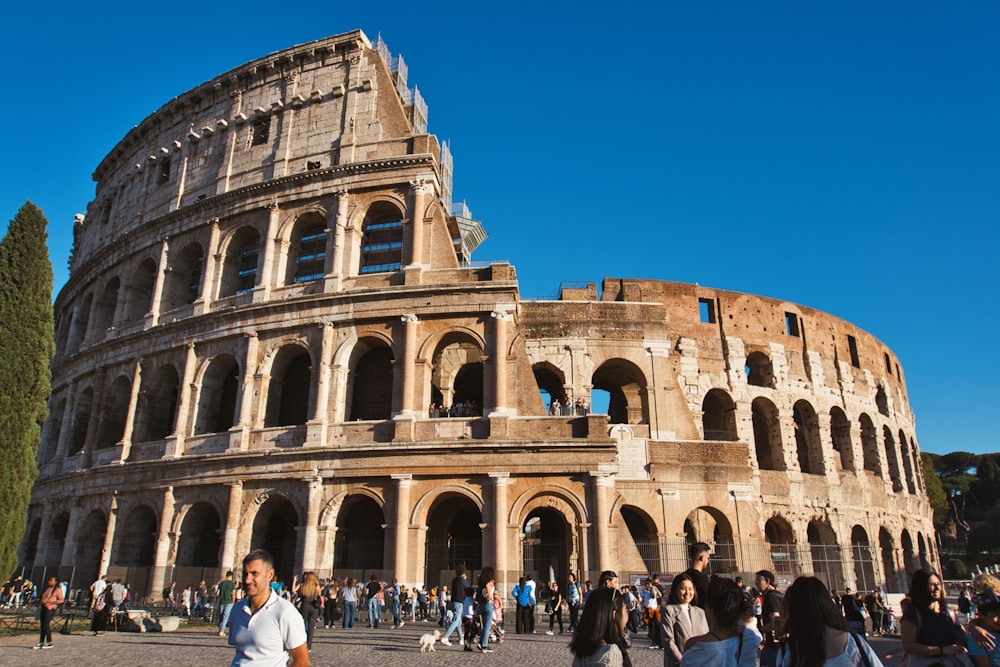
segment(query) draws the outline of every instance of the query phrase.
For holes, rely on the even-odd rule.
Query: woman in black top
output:
[[[910,665],[921,665],[943,660],[943,656],[953,656],[967,654],[966,633],[958,623],[953,612],[948,609],[944,596],[943,583],[937,574],[928,569],[916,570],[912,576],[909,593],[911,604],[907,606],[903,614],[900,632],[904,651],[911,657]]]
[[[564,632],[562,616],[563,597],[556,582],[550,583],[549,616],[549,630],[545,633],[548,635],[553,635],[554,622],[558,619],[559,629],[559,633],[561,636]]]

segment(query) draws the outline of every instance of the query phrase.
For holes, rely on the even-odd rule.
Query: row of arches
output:
[[[887,425],[883,426],[880,433],[868,413],[861,412],[854,426],[840,406],[832,406],[822,425],[820,416],[809,401],[802,399],[793,404],[791,417],[796,459],[799,468],[803,473],[822,475],[835,471],[827,470],[826,444],[830,446],[834,454],[832,461],[838,470],[848,471],[865,470],[890,480],[896,493],[904,490],[915,495],[922,487],[918,452],[915,440],[902,430],[895,432]],[[772,401],[764,397],[755,397],[751,403],[751,418],[756,459],[759,469],[783,471],[789,468],[784,441],[787,432],[783,426],[781,413]],[[736,404],[726,391],[716,388],[707,392],[702,402],[702,419],[705,438],[711,440],[739,440]],[[853,440],[855,427],[860,435],[860,461]]]
[[[83,294],[75,303],[62,311],[69,314],[57,324],[57,352],[63,355],[76,353],[86,341],[103,339],[108,329],[118,328],[143,320],[148,316],[166,313],[194,304],[199,299],[210,301],[247,293],[269,280],[272,287],[316,281],[335,271],[332,254],[334,239],[324,212],[310,211],[283,225],[275,242],[278,267],[271,278],[265,271],[269,263],[276,263],[265,251],[267,216],[261,215],[220,234],[215,241],[203,238],[180,237],[165,240],[159,254],[130,259],[121,266],[119,272]],[[357,246],[356,257],[347,272],[352,275],[394,271],[401,268],[404,232],[402,203],[378,200],[368,207],[358,225],[359,234],[348,237],[347,241]],[[206,284],[206,277],[213,277],[211,284]]]

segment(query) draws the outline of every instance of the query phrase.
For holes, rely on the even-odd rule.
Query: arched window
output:
[[[876,391],[875,401],[879,413],[885,416],[889,416],[889,408],[887,395],[883,387],[879,385]]]
[[[756,351],[750,354],[747,358],[744,370],[747,377],[747,381],[749,385],[773,388],[774,386],[773,368],[772,363],[766,354]]]
[[[218,511],[208,502],[196,502],[187,512],[182,521],[175,562],[177,566],[219,567],[221,523]]]
[[[647,383],[644,373],[632,362],[622,359],[612,359],[605,362],[595,370],[591,382],[593,388],[607,391],[610,395],[608,413],[611,424],[649,424],[648,396],[646,391]]]
[[[227,249],[220,286],[219,297],[224,297],[243,294],[252,291],[257,283],[260,243],[260,235],[254,227],[243,227],[235,233]]]
[[[735,404],[728,394],[720,389],[712,389],[705,396],[702,406],[702,417],[705,440],[735,441],[739,438],[736,429]]]
[[[92,412],[94,393],[90,386],[82,390],[76,401],[69,439],[68,455],[75,455],[84,449]]]
[[[851,537],[851,546],[855,580],[855,591],[869,591],[874,589],[877,585],[875,578],[874,556],[867,533],[861,525],[855,525],[852,530]]]
[[[295,284],[312,281],[323,278],[325,274],[325,265],[327,236],[326,223],[319,214],[308,214],[297,221],[294,229],[288,256],[288,274],[286,284]]]
[[[903,470],[908,493],[913,494],[917,493],[915,474],[915,463],[911,456],[912,452],[907,438],[904,432],[900,429],[899,434],[899,453],[903,463]]]
[[[164,439],[173,433],[178,398],[179,380],[176,369],[169,364],[160,368],[154,373],[148,376],[143,376],[141,387],[141,397],[136,412],[136,420],[134,442],[145,442]]]
[[[825,582],[830,590],[836,590],[844,587],[842,561],[836,534],[828,523],[815,520],[808,525],[807,536],[810,547],[813,563],[813,569],[816,576]]]
[[[389,347],[380,341],[366,339],[360,341],[353,355],[349,382],[351,386],[349,420],[382,420],[391,418],[393,386],[393,365],[394,361],[392,351]]]
[[[203,376],[199,393],[197,419],[195,425],[195,434],[216,433],[225,431],[234,426],[238,391],[239,367],[234,357],[226,353],[213,358]]]
[[[167,311],[192,303],[200,296],[204,262],[204,252],[200,243],[190,243],[181,250],[171,262],[170,270],[165,277],[163,296],[161,301],[162,305],[162,310]]]
[[[831,435],[833,448],[839,455],[840,468],[845,471],[853,471],[855,468],[853,446],[851,439],[851,425],[844,411],[835,405],[830,411]]]
[[[777,408],[767,399],[758,397],[751,404],[755,446],[758,466],[761,470],[785,470],[785,465],[782,447],[781,431]]]
[[[308,418],[311,383],[311,358],[308,351],[296,345],[288,345],[279,351],[274,360],[268,392],[265,426],[289,426],[305,424]]]
[[[151,258],[147,258],[137,268],[127,283],[125,322],[136,322],[141,320],[150,312],[156,276],[157,265]]]
[[[533,365],[532,370],[541,396],[548,396],[542,400],[542,414],[546,412],[555,415],[557,411],[552,404],[553,400],[558,401],[558,411],[560,415],[565,414],[564,406],[566,405],[567,398],[565,394],[563,373],[556,367],[548,362],[541,362]]]
[[[106,408],[101,413],[97,440],[95,444],[97,448],[107,448],[115,446],[123,437],[131,396],[131,379],[125,376],[119,376],[112,385],[110,393],[107,398]]]
[[[117,305],[120,286],[120,282],[118,277],[112,277],[104,287],[94,308],[94,316],[93,329],[95,338],[100,339],[104,337],[108,328],[114,324],[114,316]]]
[[[903,488],[900,473],[900,467],[894,437],[888,425],[883,428],[883,438],[885,454],[887,461],[892,487],[894,492],[902,491]]]
[[[477,341],[459,333],[452,333],[447,335],[439,342],[432,358],[431,385],[431,402],[449,408],[451,416],[464,417],[476,417],[481,416],[484,405],[483,374],[485,356]]]
[[[797,453],[801,472],[809,474],[825,474],[824,460],[817,416],[811,404],[804,400],[800,400],[793,405],[793,415]]]
[[[73,325],[69,343],[71,353],[78,352],[87,337],[89,321],[92,307],[93,298],[93,294],[87,294],[76,310],[73,321]]]
[[[401,214],[395,206],[386,202],[378,202],[371,207],[366,216],[362,226],[361,259],[359,270],[361,274],[397,271],[402,265],[403,234],[404,228]]]
[[[862,413],[859,419],[861,431],[864,470],[872,472],[877,476],[881,477],[882,471],[879,459],[877,437],[877,433],[874,425],[870,417],[866,414]]]

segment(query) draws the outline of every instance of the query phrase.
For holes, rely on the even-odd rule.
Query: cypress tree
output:
[[[47,401],[51,388],[50,365],[54,352],[52,292],[53,274],[47,247],[47,221],[41,210],[29,201],[18,212],[0,243],[0,577],[6,578],[17,565],[17,549],[25,530],[31,490],[38,473],[36,461],[42,425],[47,415]]]

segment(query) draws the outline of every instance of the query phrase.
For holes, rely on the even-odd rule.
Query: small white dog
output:
[[[432,634],[428,633],[422,634],[420,638],[420,652],[435,651],[434,644],[440,637],[440,631],[436,630]]]

